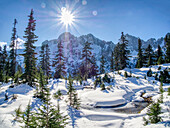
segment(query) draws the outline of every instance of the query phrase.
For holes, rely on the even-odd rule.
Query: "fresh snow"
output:
[[[73,122],[76,128],[124,128],[161,128],[170,127],[170,96],[168,96],[167,92],[163,93],[164,100],[163,98],[164,103],[161,104],[162,112],[161,116],[164,121],[156,124],[150,124],[146,126],[143,126],[143,117],[148,118],[146,114],[148,109],[148,106],[139,112],[141,113],[135,112],[135,106],[137,102],[139,103],[144,101],[144,98],[152,97],[153,101],[157,101],[160,97],[159,88],[160,82],[155,80],[154,81],[154,77],[147,77],[144,80],[144,74],[145,76],[150,67],[138,69],[128,69],[120,70],[121,74],[120,75],[116,72],[112,72],[108,73],[110,76],[114,76],[114,81],[110,83],[105,83],[107,89],[102,92],[100,87],[95,88],[97,90],[85,88],[76,81],[73,82],[74,87],[77,89],[78,95],[81,101],[81,107],[79,111],[74,110],[74,112],[68,122],[67,128],[71,128]],[[17,128],[22,125],[16,122],[11,121],[15,118],[12,115],[17,108],[21,105],[21,109],[24,110],[29,102],[31,102],[31,106],[35,109],[39,106],[40,101],[33,97],[35,90],[36,89],[24,84],[19,85],[13,88],[8,88],[11,84],[10,83],[6,84],[0,85],[0,128]],[[48,86],[50,88],[51,94],[57,93],[59,89],[63,95],[61,100],[59,101],[61,110],[65,115],[70,115],[67,104],[66,104],[68,88],[68,81],[61,79],[56,80],[50,79]],[[159,72],[158,67],[161,66],[161,70],[164,70],[166,68],[170,68],[170,64],[165,64],[157,66],[152,66],[151,69],[154,72]],[[89,86],[93,86],[94,79],[89,79],[85,83]],[[131,113],[122,112],[117,110],[127,109],[130,108]],[[51,96],[51,102],[55,105],[57,105],[57,100]],[[9,97],[9,101],[4,101],[5,96],[6,89]],[[131,71],[132,77],[125,78],[124,75],[125,70],[130,76]],[[169,84],[165,84],[162,86],[166,92],[169,86],[170,88]],[[17,95],[17,99],[12,100],[13,93]],[[102,78],[105,75],[101,75]]]

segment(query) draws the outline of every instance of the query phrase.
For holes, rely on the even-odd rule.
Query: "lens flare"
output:
[[[75,18],[74,20],[75,16],[70,12],[72,11],[70,11],[64,7],[62,7],[61,10],[60,22],[63,23],[67,28],[69,24],[70,26],[74,23],[72,22],[75,21]]]

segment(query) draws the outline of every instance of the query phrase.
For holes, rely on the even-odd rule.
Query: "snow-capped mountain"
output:
[[[48,44],[50,49],[50,54],[51,62],[52,62],[56,54],[57,48],[57,43],[62,41],[64,49],[64,53],[68,67],[73,66],[78,66],[79,63],[80,65],[81,60],[81,56],[82,50],[86,41],[90,42],[91,44],[92,49],[92,53],[95,57],[97,61],[98,67],[100,64],[99,62],[102,54],[104,55],[106,62],[106,68],[109,68],[109,66],[108,66],[110,62],[111,53],[113,50],[115,46],[115,44],[111,41],[107,41],[101,40],[93,35],[91,34],[83,35],[79,37],[77,37],[68,32],[64,32],[66,33],[62,33],[57,39],[49,40],[42,42],[42,45]],[[128,48],[130,51],[131,56],[130,60],[131,64],[135,65],[137,53],[138,53],[138,37],[133,36],[128,34],[125,34],[126,38],[128,41]],[[163,49],[165,49],[165,45],[164,38],[162,37],[158,39],[151,38],[146,41],[145,41],[141,39],[142,43],[142,47],[145,48],[150,44],[153,48],[154,51],[157,50],[158,43]],[[36,56],[39,58],[41,47],[39,46],[37,47],[36,48]],[[22,49],[18,49],[18,54],[22,54],[24,50]],[[22,63],[23,57],[17,57],[21,64]]]

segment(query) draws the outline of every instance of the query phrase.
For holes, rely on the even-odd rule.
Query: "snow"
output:
[[[117,74],[117,72],[112,72],[108,74],[114,77],[114,82],[109,83],[105,83],[106,87],[111,87],[103,91],[102,92],[100,87],[97,87],[96,90],[92,89],[86,89],[81,86],[79,82],[75,81],[72,83],[77,90],[78,96],[81,101],[81,106],[79,111],[74,110],[73,117],[69,119],[69,124],[65,127],[69,128],[73,127],[71,122],[74,122],[75,127],[80,128],[116,128],[161,128],[170,127],[170,120],[169,116],[170,108],[170,96],[168,96],[167,92],[163,92],[163,103],[161,104],[162,112],[161,116],[164,121],[156,124],[150,124],[146,126],[143,126],[143,117],[147,117],[146,112],[147,114],[148,107],[144,107],[140,112],[136,110],[135,105],[136,102],[143,104],[145,98],[152,97],[153,101],[157,101],[160,97],[159,88],[160,82],[153,79],[153,77],[147,77],[145,80],[144,77],[149,69],[149,67],[145,67],[140,69],[128,69],[120,70],[121,75]],[[21,105],[21,109],[25,110],[27,104],[30,100],[32,107],[39,107],[39,100],[33,97],[35,89],[25,84],[19,85],[13,88],[8,87],[12,84],[8,83],[0,86],[0,127],[14,128],[18,128],[21,124],[17,123],[13,124],[12,121],[15,118],[11,115],[14,114],[14,110]],[[59,89],[63,95],[60,101],[60,105],[61,111],[66,115],[70,114],[66,101],[67,99],[68,85],[68,81],[61,79],[56,80],[50,79],[48,86],[50,89],[51,94],[57,93]],[[166,68],[170,68],[170,64],[163,64],[165,65],[154,66],[151,67],[152,71],[157,72],[158,67],[161,66],[161,70]],[[119,109],[120,110],[124,110],[128,109],[132,111],[132,113],[121,112],[115,111]],[[126,70],[129,75],[132,71],[132,77],[125,78],[124,73]],[[57,100],[51,96],[51,100],[52,104],[57,105]],[[93,79],[88,79],[87,84],[93,86]],[[5,95],[6,90],[7,90],[9,98],[8,100],[4,101]],[[162,84],[165,91],[169,86],[170,88],[169,84]],[[13,93],[17,95],[17,99],[12,100]]]

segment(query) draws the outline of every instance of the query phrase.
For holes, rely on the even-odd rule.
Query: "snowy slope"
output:
[[[145,128],[162,128],[170,126],[169,118],[170,106],[170,96],[167,95],[167,92],[164,92],[164,102],[165,103],[161,104],[162,112],[161,117],[163,118],[163,122],[155,124],[150,124],[147,126],[143,126],[143,116],[146,116],[147,107],[142,107],[146,109],[138,109],[137,103],[143,105],[144,103],[138,101],[143,101],[143,97],[153,96],[152,98],[155,102],[160,96],[159,89],[160,82],[154,80],[154,77],[148,77],[144,80],[144,76],[150,68],[132,69],[131,68],[132,76],[134,77],[126,78],[123,75],[126,70],[129,74],[131,70],[127,68],[124,70],[120,70],[121,74],[120,75],[116,72],[109,73],[109,75],[114,76],[114,81],[110,83],[105,83],[106,87],[110,87],[111,88],[103,91],[98,86],[96,90],[92,89],[83,89],[79,82],[74,81],[74,87],[77,89],[78,95],[81,101],[81,106],[80,110],[75,113],[74,117],[75,124],[77,128],[113,128]],[[34,108],[39,107],[39,100],[33,97],[34,91],[35,89],[28,86],[29,85],[23,84],[19,85],[13,88],[9,88],[10,84],[11,83],[0,85],[0,127],[14,128],[18,128],[21,124],[16,123],[14,124],[12,123],[14,111],[17,108],[21,105],[22,110],[24,110],[29,101],[33,104],[30,105]],[[60,89],[63,95],[60,101],[61,110],[64,114],[68,114],[67,105],[65,101],[67,98],[67,89],[68,85],[66,81],[62,79],[56,80],[50,79],[48,86],[50,89],[52,94],[56,93]],[[170,64],[163,64],[165,65],[154,66],[151,67],[152,71],[157,72],[159,66],[162,66],[161,70],[166,68],[170,68]],[[4,101],[4,95],[6,90],[8,91],[8,95],[10,99],[8,101]],[[51,100],[54,105],[57,105],[57,100],[51,96]],[[71,123],[73,118],[71,118],[66,128],[72,128]],[[12,94],[17,94],[17,100],[12,100]],[[170,85],[165,83],[163,87],[165,91]],[[93,79],[88,79],[89,84],[93,85]],[[144,94],[142,98],[141,94]],[[139,113],[137,112],[142,111]]]

